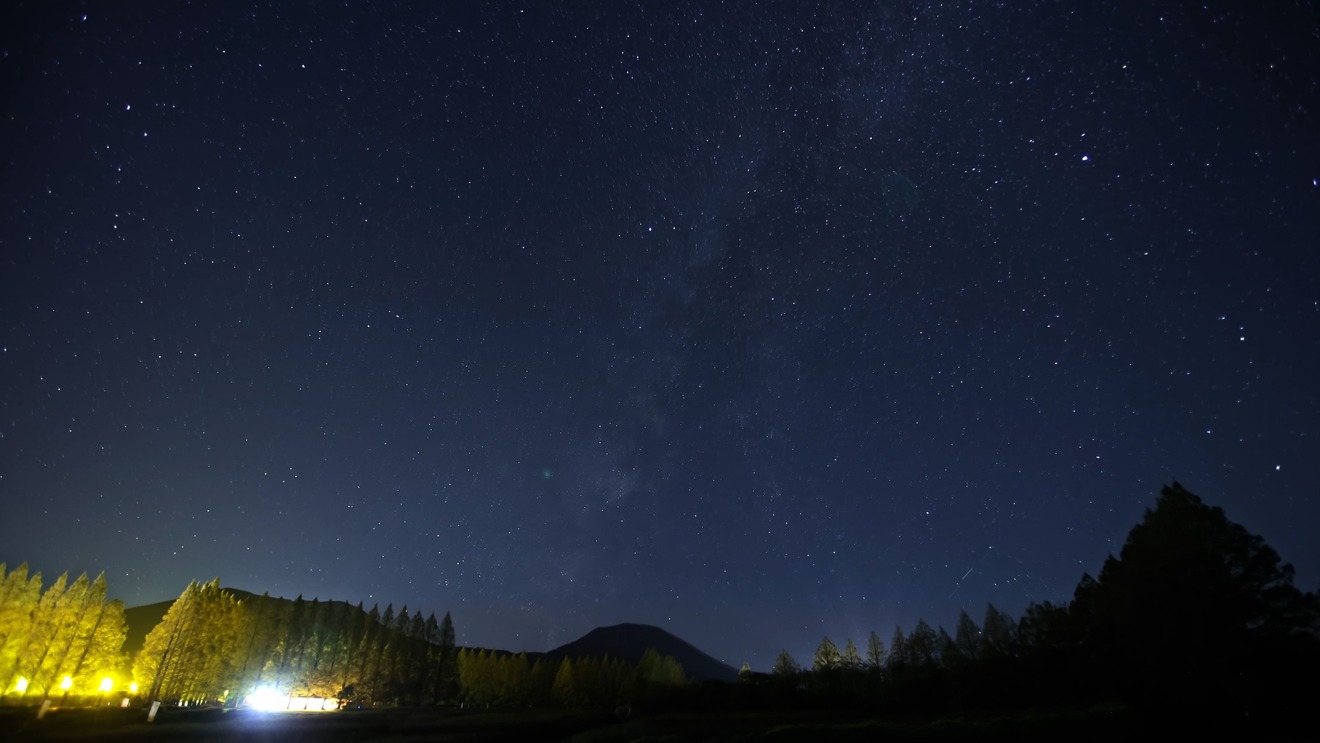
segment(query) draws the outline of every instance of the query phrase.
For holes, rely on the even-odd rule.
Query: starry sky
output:
[[[1016,617],[1031,602],[1068,600],[1174,478],[1278,549],[1305,591],[1320,588],[1320,137],[1320,14],[1313,3],[686,2],[337,2],[6,3],[0,38],[3,152],[0,203],[0,559],[55,574],[105,571],[112,593],[132,606],[176,597],[191,578],[258,592],[452,612],[461,644],[544,651],[602,625],[631,621],[660,625],[727,663],[767,670],[782,647],[806,663],[823,634],[841,643],[925,620],[952,629],[961,608],[980,621],[988,602]]]

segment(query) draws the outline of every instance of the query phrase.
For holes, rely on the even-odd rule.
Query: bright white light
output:
[[[248,697],[247,702],[249,706],[257,710],[268,711],[282,710],[287,709],[289,701],[287,696],[270,687],[260,687]]]
[[[60,689],[67,691],[71,688],[73,682],[71,677],[66,675],[63,679],[60,685]]]
[[[108,677],[104,677],[100,683],[99,690],[102,692],[108,692],[112,690],[113,686],[113,682],[112,678]]]
[[[19,677],[18,681],[17,679],[15,690],[20,693],[25,693],[27,689],[29,684],[29,680],[25,677]]]

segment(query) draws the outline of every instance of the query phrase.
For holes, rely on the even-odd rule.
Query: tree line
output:
[[[781,651],[769,673],[756,673],[744,665],[739,683],[722,689],[709,686],[688,697],[688,703],[697,706],[842,707],[885,713],[922,713],[950,716],[1018,709],[1116,704],[1136,714],[1227,724],[1304,719],[1320,692],[1320,684],[1311,670],[1320,664],[1320,598],[1294,586],[1294,571],[1259,535],[1253,535],[1176,482],[1163,488],[1154,508],[1131,530],[1119,555],[1107,557],[1097,577],[1083,574],[1069,603],[1032,603],[1017,621],[989,604],[979,626],[964,609],[951,633],[922,619],[908,633],[896,627],[888,647],[872,631],[863,654],[850,639],[842,651],[827,635],[805,669],[786,651]]]
[[[650,649],[636,664],[610,658],[545,658],[478,648],[458,648],[450,613],[439,619],[387,605],[384,610],[341,602],[237,595],[220,587],[219,580],[190,582],[150,632],[132,659],[123,652],[127,631],[123,603],[107,600],[104,575],[89,581],[85,574],[70,584],[64,574],[43,591],[40,573],[30,575],[27,564],[8,572],[0,563],[0,668],[7,670],[5,697],[11,703],[104,701],[108,693],[171,704],[239,704],[261,689],[275,690],[280,696],[332,699],[350,707],[431,706],[443,703],[485,705],[609,707],[654,701],[687,682],[679,662]]]
[[[288,696],[339,699],[354,705],[427,705],[451,698],[457,694],[457,652],[453,622],[447,612],[441,620],[388,605],[384,611],[343,602],[296,599],[292,602],[263,595],[241,599],[221,588],[217,579],[207,583],[191,582],[147,637],[133,664],[133,673],[149,699],[170,702],[238,703],[260,689],[273,689]]]
[[[651,650],[636,664],[609,658],[555,658],[456,646],[452,618],[357,604],[237,596],[212,582],[188,584],[130,662],[122,653],[126,630],[122,602],[106,600],[105,577],[59,578],[46,589],[25,564],[10,572],[0,563],[0,672],[7,673],[6,699],[96,694],[102,675],[115,677],[117,690],[131,674],[149,701],[235,703],[264,686],[295,696],[331,698],[359,706],[442,704],[603,707],[639,704],[694,709],[831,707],[886,712],[952,715],[1017,708],[1112,703],[1227,722],[1303,715],[1320,690],[1311,668],[1320,663],[1320,599],[1295,587],[1293,570],[1263,541],[1174,482],[1131,531],[1119,555],[1110,555],[1095,578],[1083,575],[1069,603],[1032,603],[1017,620],[988,604],[979,625],[964,609],[950,631],[919,619],[909,633],[896,627],[887,645],[872,631],[861,649],[849,638],[842,649],[825,636],[805,669],[785,650],[766,674],[744,667],[737,683],[690,684],[677,661]]]
[[[70,583],[65,573],[43,590],[41,572],[29,574],[29,567],[24,563],[10,572],[5,563],[0,563],[0,673],[4,673],[5,691],[21,698],[86,697],[103,692],[104,679],[123,679],[125,665],[121,650],[127,632],[123,602],[107,599],[107,585],[103,573],[92,580],[84,573]]]
[[[530,657],[525,653],[516,654],[480,649],[464,649],[459,652],[459,671],[463,702],[479,705],[558,706],[578,708],[614,708],[619,706],[650,705],[661,702],[688,683],[681,664],[671,656],[662,656],[655,648],[648,648],[636,664],[608,656],[571,658]]]

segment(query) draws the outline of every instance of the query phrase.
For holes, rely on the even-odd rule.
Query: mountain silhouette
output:
[[[711,680],[736,681],[738,673],[736,669],[708,655],[689,643],[659,627],[634,623],[624,623],[595,629],[578,639],[543,653],[544,658],[610,657],[632,663],[639,662],[647,649],[653,648],[663,656],[671,656],[681,665],[687,677],[697,682]]]

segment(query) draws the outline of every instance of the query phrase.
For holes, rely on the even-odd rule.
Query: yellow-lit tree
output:
[[[216,579],[206,584],[190,583],[172,605],[162,620],[149,634],[134,664],[134,676],[152,700],[173,702],[184,701],[224,701],[226,690],[236,688],[240,668],[235,662],[240,647],[241,607],[233,595],[221,589]]]
[[[19,677],[20,656],[29,643],[31,630],[41,595],[41,576],[39,572],[29,576],[29,566],[25,563],[6,574],[4,563],[0,563],[0,671],[5,674],[3,678],[5,694],[16,689]]]
[[[84,573],[70,585],[64,574],[43,592],[39,573],[29,577],[26,563],[9,574],[0,563],[0,663],[6,670],[6,691],[16,691],[20,698],[48,698],[57,692],[66,703],[70,697],[86,699],[97,693],[103,677],[121,678],[125,663],[121,653],[126,633],[122,602],[106,601],[106,583],[103,574],[90,582]]]

